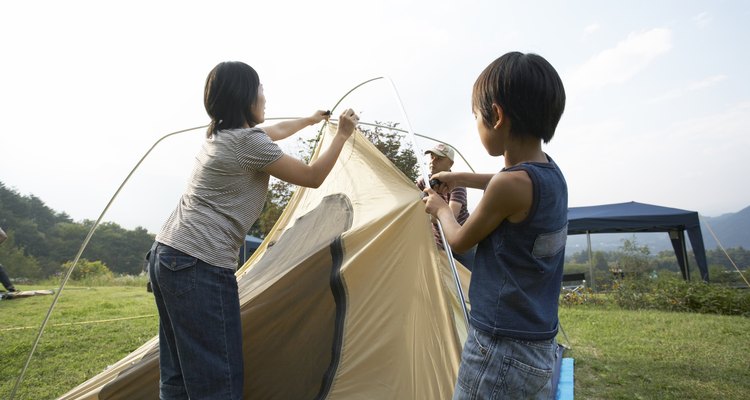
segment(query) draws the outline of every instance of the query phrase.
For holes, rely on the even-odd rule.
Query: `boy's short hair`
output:
[[[493,103],[498,104],[503,110],[504,114],[510,121],[511,135],[531,135],[548,143],[553,136],[557,125],[564,110],[566,97],[562,82],[558,74],[549,62],[539,55],[530,53],[511,52],[503,55],[487,66],[477,79],[473,87],[472,106],[475,112],[479,112],[488,128],[497,121],[491,107]]]

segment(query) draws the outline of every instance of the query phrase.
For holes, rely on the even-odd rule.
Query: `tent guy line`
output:
[[[158,317],[157,313],[137,316],[127,317],[109,319],[86,321],[80,321],[76,322],[62,323],[53,324],[50,326],[55,327],[68,326],[81,325],[96,324],[103,323],[116,322],[128,320],[140,319],[152,317]],[[33,326],[22,326],[20,327],[16,327],[6,328],[0,329],[0,332],[4,331],[23,330],[36,328]]]
[[[750,283],[745,277],[732,258],[725,249],[714,232],[707,220],[699,215],[699,219],[703,222],[714,239],[719,247],[728,259],[748,287],[750,287]]]

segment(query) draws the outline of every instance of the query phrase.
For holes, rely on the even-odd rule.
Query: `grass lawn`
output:
[[[651,311],[625,311],[610,305],[585,305],[560,308],[561,321],[573,347],[565,355],[575,359],[575,398],[580,399],[745,399],[750,397],[750,318]],[[15,399],[53,399],[104,369],[138,347],[157,333],[158,320],[152,297],[143,287],[69,287],[63,292]],[[53,296],[38,296],[29,298],[0,301],[0,313],[3,323],[0,330],[0,399],[8,398],[20,372]],[[52,288],[20,286],[21,290]]]
[[[158,319],[153,297],[143,286],[82,287],[66,286],[55,308],[19,389],[14,399],[54,399],[96,374],[134,350],[158,333]],[[47,295],[0,301],[0,313],[2,320],[0,333],[0,400],[8,398],[25,363],[42,321],[54,297]],[[18,290],[51,289],[57,287],[26,287],[21,285]]]
[[[616,306],[567,306],[560,309],[561,321],[573,348],[564,355],[575,359],[575,398],[581,399],[750,399],[750,318],[743,317],[654,311],[626,311]],[[560,334],[558,340],[565,343]]]

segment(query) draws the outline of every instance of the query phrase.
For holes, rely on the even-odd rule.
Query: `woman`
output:
[[[246,233],[257,219],[264,204],[270,175],[301,187],[319,187],[331,170],[346,141],[351,135],[358,120],[357,116],[350,108],[341,114],[337,133],[328,149],[309,165],[284,153],[274,141],[285,138],[307,126],[316,124],[329,117],[326,112],[318,111],[309,117],[282,122],[266,128],[255,127],[264,121],[265,96],[256,71],[246,64],[239,62],[223,62],[216,66],[207,77],[204,94],[204,105],[211,119],[206,140],[196,158],[196,163],[189,183],[176,208],[168,218],[157,237],[152,251],[150,275],[160,320],[160,399],[241,399],[243,391],[243,359],[238,289],[235,274],[239,249]]]

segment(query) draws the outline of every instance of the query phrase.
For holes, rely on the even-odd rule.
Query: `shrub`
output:
[[[560,304],[564,306],[568,306],[588,304],[601,304],[602,300],[597,297],[589,287],[576,287],[575,289],[571,290],[562,289],[561,295]]]
[[[720,285],[710,284],[702,282],[688,282],[678,278],[669,277],[661,279],[635,278],[629,278],[616,282],[613,286],[612,297],[617,305],[625,309],[654,309],[666,311],[675,311],[704,313],[728,315],[739,315],[750,316],[750,291],[735,289]]]
[[[73,271],[70,278],[77,281],[95,278],[111,279],[113,275],[109,268],[101,261],[91,261],[84,259],[79,259],[78,263]],[[72,261],[68,261],[61,266],[62,273],[66,274],[73,264]]]

